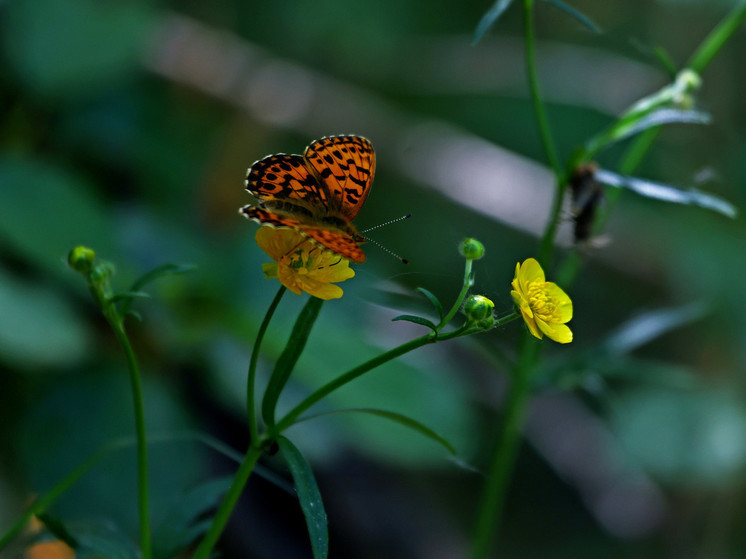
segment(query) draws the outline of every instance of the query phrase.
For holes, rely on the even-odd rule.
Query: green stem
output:
[[[688,68],[700,74],[724,45],[728,41],[738,28],[746,19],[746,2],[742,2],[734,8],[703,41],[693,55],[687,65]]]
[[[536,67],[534,21],[533,16],[534,0],[524,0],[523,4],[524,20],[525,48],[526,52],[525,59],[528,83],[543,149],[547,160],[554,173],[557,186],[554,197],[548,224],[541,241],[539,252],[539,262],[546,268],[550,265],[555,235],[558,225],[566,182],[563,178],[563,170],[560,163],[541,94]]]
[[[123,324],[122,319],[113,303],[108,302],[103,305],[103,312],[114,332],[117,339],[125,352],[130,378],[133,401],[137,447],[138,495],[138,503],[142,559],[150,559],[152,555],[151,537],[149,515],[148,474],[147,442],[145,422],[144,402],[141,378],[137,361]]]
[[[256,413],[255,388],[256,368],[262,341],[272,317],[280,302],[287,288],[282,284],[270,305],[260,326],[253,347],[249,367],[247,381],[247,410],[252,444],[259,440],[258,423]]]
[[[217,543],[232,513],[255,466],[263,451],[252,443],[236,473],[229,489],[219,507],[205,536],[197,548],[192,559],[208,559],[212,550]]]
[[[557,179],[559,181],[563,173],[560,163],[541,95],[535,58],[535,41],[533,13],[534,0],[524,0],[524,23],[527,77],[542,144],[547,160]]]
[[[455,302],[450,310],[442,319],[435,329],[438,331],[450,322],[460,308],[463,301],[474,282],[472,275],[472,266],[473,260],[467,258],[465,261],[465,268],[463,284],[462,288]]]
[[[509,481],[513,471],[531,385],[530,374],[535,365],[541,345],[526,331],[521,350],[521,358],[515,370],[505,409],[504,422],[488,474],[487,483],[478,512],[476,527],[473,543],[472,559],[485,559],[496,556],[489,554],[497,539],[497,531],[502,514]]]

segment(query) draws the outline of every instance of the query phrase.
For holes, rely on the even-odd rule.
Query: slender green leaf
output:
[[[197,266],[189,264],[164,264],[153,269],[145,273],[133,283],[129,291],[115,296],[114,299],[120,297],[123,301],[122,305],[120,309],[120,313],[123,317],[128,313],[135,293],[141,293],[142,288],[146,285],[164,276],[182,274],[193,271]],[[144,294],[136,296],[140,297],[147,297],[148,295]]]
[[[437,326],[431,321],[425,318],[413,315],[400,315],[392,319],[392,321],[406,321],[414,323],[425,326],[436,332],[437,332]]]
[[[440,319],[443,319],[444,313],[443,306],[439,300],[433,293],[426,289],[421,287],[417,287],[416,290],[425,296],[430,302],[437,311]]]
[[[472,41],[472,45],[475,45],[499,18],[508,7],[512,4],[513,0],[496,0],[492,7],[487,11],[481,19],[476,28],[474,36]]]
[[[385,418],[394,421],[419,433],[443,446],[453,456],[457,455],[456,450],[450,442],[425,425],[405,415],[395,412],[371,408],[351,408],[349,409],[336,410],[304,417],[298,421],[305,421],[323,416],[334,414],[349,413],[363,413]]]
[[[628,189],[642,196],[667,202],[685,205],[691,205],[714,211],[734,219],[738,212],[737,208],[727,201],[714,195],[694,189],[683,190],[672,186],[643,179],[619,175],[603,169],[598,169],[594,176],[598,181],[609,186]]]
[[[262,416],[266,424],[272,426],[274,422],[275,409],[281,393],[289,378],[306,344],[308,337],[320,311],[323,301],[315,297],[310,297],[307,303],[301,311],[291,333],[286,346],[276,363],[274,370],[271,376],[262,401]]]
[[[119,293],[115,295],[111,298],[111,302],[115,303],[123,301],[130,301],[134,298],[151,298],[150,294],[140,291],[126,291],[128,292]]]
[[[592,20],[576,9],[566,4],[560,0],[544,0],[545,2],[553,5],[567,14],[574,18],[591,31],[595,33],[601,33],[602,31]]]
[[[700,45],[687,64],[688,68],[698,73],[702,72],[713,58],[737,30],[746,19],[746,2],[743,1],[734,6],[733,10],[725,17]]]
[[[73,549],[76,549],[79,545],[75,537],[70,532],[64,524],[59,518],[48,513],[41,513],[36,516],[56,538],[64,542]]]
[[[310,538],[314,559],[325,559],[328,555],[328,531],[327,518],[318,486],[310,466],[301,453],[286,437],[278,436],[277,442],[281,453],[288,465],[293,478],[302,510],[305,516]]]
[[[677,74],[678,70],[675,63],[671,57],[665,49],[661,47],[656,47],[653,49],[653,53],[663,68],[669,75],[669,77],[673,80]]]
[[[196,265],[188,264],[163,264],[145,273],[132,284],[131,291],[139,291],[147,284],[161,277],[169,275],[176,275],[190,272],[196,269]]]

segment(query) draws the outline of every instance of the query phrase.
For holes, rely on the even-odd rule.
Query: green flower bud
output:
[[[467,260],[477,260],[483,257],[485,250],[483,244],[479,241],[473,238],[465,238],[459,246],[459,251]]]
[[[472,322],[478,322],[487,320],[493,316],[494,304],[490,299],[481,295],[472,295],[465,301],[463,309],[468,320]]]
[[[68,255],[68,263],[70,267],[79,272],[84,274],[91,271],[95,258],[95,252],[91,249],[84,246],[77,246],[70,251]]]

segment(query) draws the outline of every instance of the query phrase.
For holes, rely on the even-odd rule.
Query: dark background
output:
[[[247,166],[271,152],[301,153],[311,139],[352,132],[369,138],[377,150],[377,174],[371,196],[356,222],[363,229],[410,212],[413,218],[371,233],[378,242],[412,262],[407,267],[372,245],[341,300],[326,303],[281,407],[384,349],[421,334],[421,327],[389,320],[402,312],[431,312],[412,289],[423,285],[448,303],[458,294],[463,270],[456,244],[468,234],[484,241],[488,255],[476,264],[476,291],[491,297],[502,315],[511,309],[509,285],[516,262],[535,255],[552,194],[525,82],[520,7],[517,3],[477,46],[470,46],[473,30],[491,1],[432,1],[96,2],[89,0],[15,0],[1,5],[0,146],[0,530],[8,527],[34,493],[41,494],[106,441],[132,434],[131,397],[122,355],[79,277],[64,262],[68,249],[83,243],[117,266],[114,284],[123,291],[142,273],[165,262],[195,264],[196,271],[159,280],[135,306],[144,319],[128,325],[145,375],[154,526],[167,526],[184,493],[213,477],[231,474],[236,463],[183,433],[205,432],[242,452],[246,447],[245,378],[252,339],[278,285],[263,278],[260,265],[268,259],[252,241],[257,226],[236,213],[249,200],[242,186]],[[570,346],[545,345],[545,366],[535,373],[537,388],[504,517],[501,557],[657,557],[690,558],[743,557],[743,474],[746,461],[744,223],[698,209],[669,205],[624,192],[608,226],[609,245],[584,253],[585,266],[573,289],[575,342]],[[432,442],[380,418],[342,414],[304,423],[287,432],[315,468],[330,519],[331,557],[448,559],[464,557],[490,450],[500,427],[500,405],[522,325],[516,323],[479,337],[423,349],[370,374],[335,394],[317,410],[372,406],[410,415],[448,438],[473,470],[460,467]],[[547,2],[536,5],[539,72],[562,159],[635,100],[665,85],[671,79],[653,54],[661,46],[680,67],[734,2],[696,1],[573,0],[604,32],[596,35]],[[697,106],[713,115],[711,126],[672,125],[665,130],[637,173],[652,180],[705,189],[745,207],[746,33],[741,30],[705,71]],[[259,475],[253,479],[225,537],[224,557],[311,557],[297,500]],[[52,509],[56,516],[110,540],[137,541],[134,452],[130,447],[105,459]],[[259,366],[263,383],[305,298],[288,293],[271,327]],[[608,345],[612,334],[638,316],[662,325],[661,308],[691,317],[682,327],[654,336],[641,321],[628,329],[642,341]],[[599,160],[613,171],[622,151],[614,147]]]

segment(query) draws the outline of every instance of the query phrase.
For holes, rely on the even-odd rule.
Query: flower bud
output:
[[[459,251],[467,260],[477,260],[483,257],[485,250],[483,244],[479,241],[473,238],[465,238],[459,246]]]
[[[91,271],[95,258],[95,252],[90,248],[83,246],[77,246],[70,251],[68,255],[68,263],[70,267],[79,272],[85,274]]]
[[[494,303],[489,299],[481,295],[473,295],[468,298],[464,304],[463,310],[468,320],[472,322],[479,322],[489,319],[492,315],[494,308]]]

